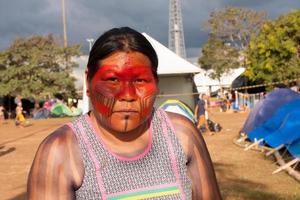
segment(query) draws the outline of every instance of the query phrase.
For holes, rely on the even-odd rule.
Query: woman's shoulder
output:
[[[169,118],[171,123],[175,130],[175,133],[178,134],[184,134],[189,136],[191,132],[197,132],[197,130],[194,123],[191,120],[184,116],[180,114],[170,112],[166,112],[168,117]]]
[[[188,155],[190,150],[189,147],[192,147],[194,143],[195,139],[196,141],[198,137],[202,137],[199,132],[196,128],[195,124],[190,120],[184,116],[176,113],[166,112],[174,129],[175,134],[178,139],[183,147],[185,151],[187,154]]]
[[[44,142],[48,142],[52,140],[64,140],[68,138],[72,138],[73,132],[71,128],[67,125],[66,124],[58,128],[51,133],[45,138]]]
[[[75,135],[72,130],[68,125],[64,125],[62,126],[51,133],[42,141],[38,149],[39,152],[42,153],[50,151],[53,153],[51,154],[56,154],[62,156],[67,156],[67,155],[70,150],[72,151],[78,147]]]
[[[53,132],[46,137],[42,142],[39,147],[37,151],[31,168],[29,177],[29,181],[33,187],[35,185],[32,181],[36,179],[45,179],[45,177],[51,179],[59,185],[61,183],[59,177],[67,177],[64,183],[68,185],[73,185],[75,189],[80,186],[83,179],[84,169],[83,164],[83,160],[77,143],[74,135],[71,128],[66,125],[64,125]],[[37,187],[44,187],[41,185]]]
[[[184,125],[183,128],[192,128],[194,124],[193,123],[191,120],[184,116],[180,114],[172,112],[165,111],[167,115],[171,122],[172,122],[173,126],[180,125]]]

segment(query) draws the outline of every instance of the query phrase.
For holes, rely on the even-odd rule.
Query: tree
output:
[[[217,79],[219,82],[222,75],[229,72],[231,69],[239,67],[239,63],[238,59],[231,59],[233,58],[237,58],[239,53],[236,49],[232,47],[228,44],[224,44],[221,40],[215,37],[210,37],[207,43],[203,46],[202,51],[203,55],[198,61],[203,69],[208,70],[212,69],[211,73],[209,75],[212,79]]]
[[[27,38],[20,38],[15,40],[7,50],[0,52],[0,96],[11,94],[19,94],[25,97],[42,98],[46,95],[50,95],[52,96],[56,93],[60,92],[70,96],[75,96],[75,88],[74,79],[70,74],[73,68],[78,65],[71,60],[71,57],[79,56],[80,45],[76,45],[65,48],[61,47],[56,39],[51,35],[46,36],[34,36]]]
[[[264,24],[260,33],[257,37],[253,37],[250,42],[249,48],[246,54],[246,58],[247,69],[245,74],[252,80],[255,80],[262,83],[267,82],[281,81],[289,79],[300,78],[300,9],[289,13],[280,17],[274,21],[269,21]]]
[[[258,12],[250,9],[235,7],[228,6],[223,9],[218,11],[215,11],[210,14],[210,18],[207,23],[205,27],[210,31],[211,35],[213,35],[221,40],[225,43],[230,43],[231,45],[239,50],[244,50],[248,45],[252,34],[257,34],[259,31],[261,26],[266,19],[266,12]]]
[[[248,46],[251,34],[257,34],[262,23],[264,22],[266,15],[264,12],[258,12],[251,10],[242,8],[232,7],[228,6],[221,10],[210,13],[210,18],[206,24],[206,28],[210,31],[209,36],[208,42],[203,46],[202,51],[202,56],[198,61],[202,68],[206,70],[211,69],[210,77],[219,80],[222,75],[227,73],[232,69],[237,68],[244,65],[244,51]]]

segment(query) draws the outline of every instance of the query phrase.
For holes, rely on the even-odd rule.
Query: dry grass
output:
[[[277,168],[275,161],[270,158],[266,159],[261,153],[254,151],[245,151],[233,143],[233,139],[237,137],[238,132],[247,116],[247,113],[220,113],[215,110],[211,116],[212,120],[220,123],[223,128],[221,132],[212,136],[204,135],[209,150],[214,164],[223,199],[253,199],[257,200],[268,199],[276,200],[287,199],[300,199],[300,184],[284,172],[274,175],[270,174]],[[34,121],[32,126],[24,128],[16,128],[13,121],[9,121],[5,124],[0,124],[0,189],[1,199],[19,200],[25,199],[26,193],[26,181],[28,172],[36,150],[40,142],[52,131],[71,119],[66,118],[62,119],[55,119]]]
[[[234,144],[233,140],[237,138],[238,132],[242,126],[247,116],[247,113],[222,113],[214,112],[212,116],[213,120],[221,123],[223,127],[222,132],[212,136],[205,135],[205,139],[213,161],[221,190],[224,199],[251,199],[260,200],[270,199],[274,200],[289,199],[300,199],[300,184],[290,176],[284,172],[272,176],[272,172],[278,167],[275,160],[271,158],[265,158],[263,154],[257,151],[245,151],[240,147]]]

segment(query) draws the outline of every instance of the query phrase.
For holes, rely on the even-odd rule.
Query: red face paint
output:
[[[103,64],[96,73],[90,83],[90,95],[92,103],[95,109],[100,117],[102,122],[105,122],[105,125],[116,130],[125,132],[133,129],[140,125],[143,121],[147,119],[151,113],[157,89],[157,84],[152,72],[150,63],[148,58],[142,54],[134,52],[132,53],[119,52],[112,55],[112,58],[108,57],[101,62]]]

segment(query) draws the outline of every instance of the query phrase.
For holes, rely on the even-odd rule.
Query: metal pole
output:
[[[64,47],[66,48],[68,44],[67,34],[66,21],[65,6],[65,0],[62,0],[62,12],[63,28],[64,43]]]
[[[82,95],[84,96],[82,96],[83,102],[83,108],[82,106],[83,113],[88,113],[91,108],[91,107],[90,103],[89,98],[86,93],[87,88],[87,84],[86,75],[84,72],[83,77],[83,91]],[[87,39],[86,39],[89,44],[89,51],[91,51],[93,42],[94,42],[94,39],[93,38],[89,38]]]
[[[91,51],[93,42],[94,42],[94,39],[93,38],[89,38],[87,39],[86,39],[89,44],[89,53]]]

